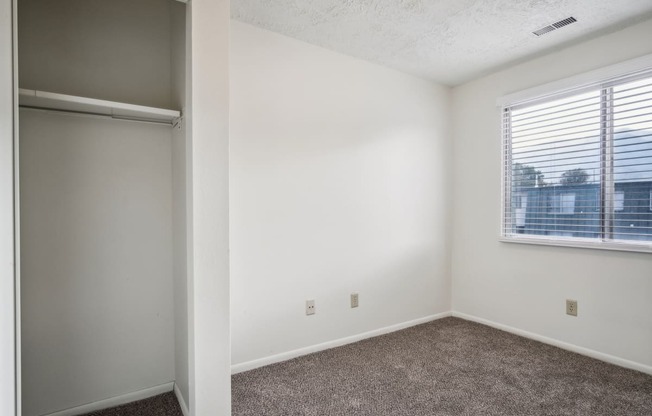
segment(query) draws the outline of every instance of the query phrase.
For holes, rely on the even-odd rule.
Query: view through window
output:
[[[503,109],[504,155],[504,187],[503,236],[627,243],[652,244],[652,72],[604,83],[579,92],[559,94],[545,100],[508,106]]]

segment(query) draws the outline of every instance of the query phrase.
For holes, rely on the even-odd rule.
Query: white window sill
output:
[[[577,239],[552,238],[520,235],[518,236],[499,236],[499,242],[510,243],[540,245],[593,249],[619,251],[652,253],[652,243],[648,242],[637,243],[633,242],[620,242],[601,241]]]

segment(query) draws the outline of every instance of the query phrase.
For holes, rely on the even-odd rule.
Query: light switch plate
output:
[[[352,295],[351,293],[350,300],[351,308],[357,308],[359,305],[359,297],[357,293],[353,293]]]

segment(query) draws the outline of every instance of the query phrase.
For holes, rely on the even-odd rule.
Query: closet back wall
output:
[[[22,325],[23,416],[41,415],[117,396],[174,381],[174,343],[172,273],[171,185],[171,131],[169,127],[121,121],[105,120],[24,110],[20,113]]]

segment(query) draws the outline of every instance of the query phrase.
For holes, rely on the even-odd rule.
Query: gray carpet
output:
[[[175,396],[172,392],[171,392],[134,402],[121,406],[90,413],[84,416],[183,416],[182,412]]]
[[[455,318],[447,318],[390,334],[232,376],[232,400],[234,416],[312,415],[317,416],[356,415],[412,415],[588,415],[593,416],[652,415],[652,376],[625,369],[488,327]]]

